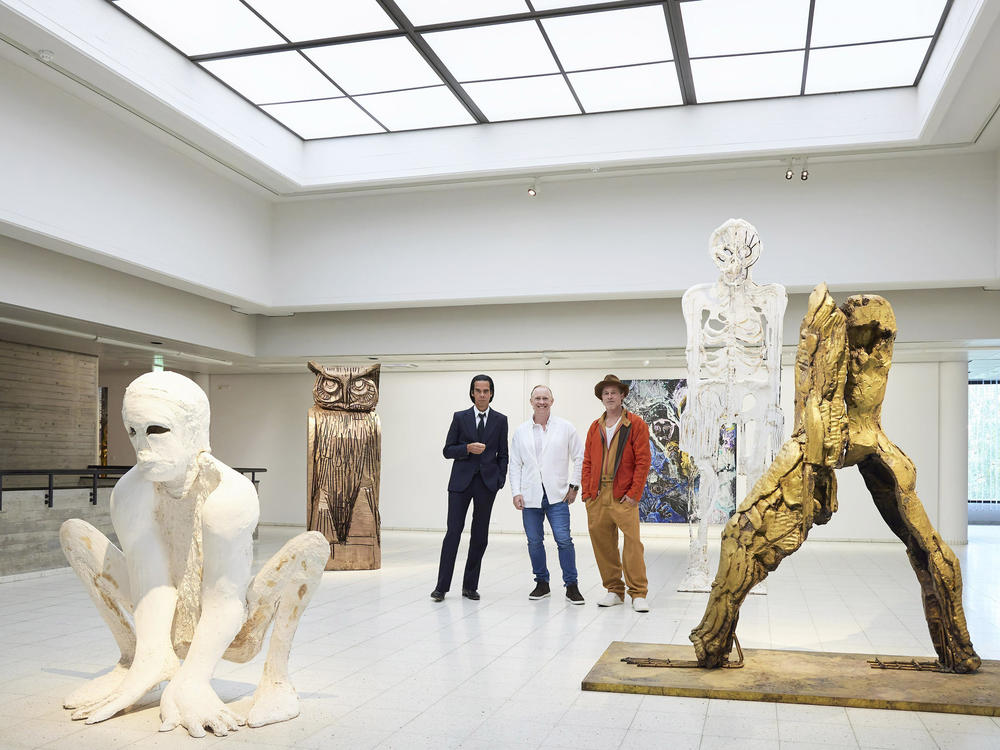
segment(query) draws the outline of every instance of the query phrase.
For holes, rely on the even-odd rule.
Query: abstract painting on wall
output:
[[[688,523],[689,505],[698,481],[697,468],[679,448],[680,416],[686,402],[687,390],[687,379],[637,379],[626,382],[630,389],[624,403],[625,407],[640,416],[650,426],[650,445],[652,460],[646,486],[640,501],[640,521],[656,523]],[[710,523],[724,523],[734,511],[736,488],[736,436],[734,427],[722,431],[720,435],[720,496],[713,505]]]

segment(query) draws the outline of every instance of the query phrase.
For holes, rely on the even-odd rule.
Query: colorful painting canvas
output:
[[[640,504],[640,521],[655,523],[688,523],[689,501],[697,485],[698,475],[696,467],[679,447],[680,416],[686,402],[687,390],[686,379],[637,379],[628,381],[630,391],[625,400],[625,407],[643,418],[650,427],[651,467]],[[720,478],[720,487],[723,491],[717,499],[712,510],[710,523],[725,523],[735,508],[736,476],[736,439],[735,428],[722,430],[720,437],[720,451],[722,455],[723,474]]]

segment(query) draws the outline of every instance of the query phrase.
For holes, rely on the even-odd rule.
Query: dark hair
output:
[[[475,382],[488,382],[490,387],[490,402],[492,402],[495,392],[495,388],[493,380],[489,375],[483,374],[478,374],[471,379],[469,395],[470,395],[470,400],[475,401],[474,396]]]

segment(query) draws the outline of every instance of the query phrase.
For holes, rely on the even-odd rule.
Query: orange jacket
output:
[[[615,459],[615,471],[612,492],[617,501],[626,495],[636,502],[641,498],[646,484],[651,461],[648,425],[637,415],[624,409],[618,430],[621,434],[618,453]],[[581,485],[581,493],[584,500],[595,499],[599,493],[603,453],[606,437],[598,419],[593,422],[586,436]]]

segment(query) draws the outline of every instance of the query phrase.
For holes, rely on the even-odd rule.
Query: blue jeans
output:
[[[557,544],[559,560],[565,585],[576,584],[578,580],[575,562],[575,550],[570,532],[570,513],[568,504],[564,501],[550,505],[544,492],[541,508],[523,508],[522,519],[528,542],[528,550],[536,582],[549,582],[550,576],[547,568],[544,544],[544,518],[548,518],[552,532]]]

